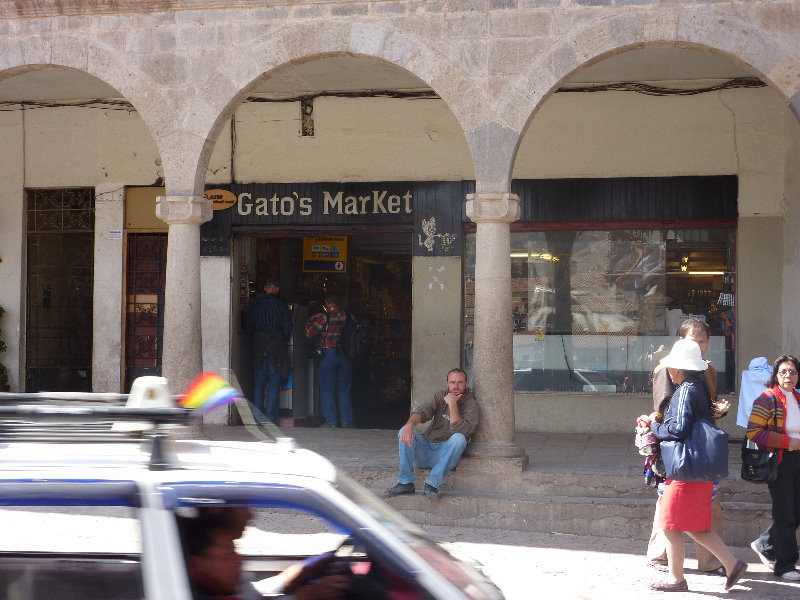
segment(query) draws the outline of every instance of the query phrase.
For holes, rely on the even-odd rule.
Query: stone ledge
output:
[[[543,496],[523,498],[493,495],[465,495],[445,492],[439,500],[429,500],[420,494],[384,498],[392,507],[417,524],[498,529],[513,531],[524,531],[636,539],[645,541],[650,537],[655,500],[553,496]],[[723,503],[724,519],[724,539],[728,545],[746,547],[772,522],[768,505],[747,503]]]
[[[504,474],[521,473],[528,466],[528,455],[514,457],[489,457],[477,456],[479,457],[463,456],[459,462],[456,471],[462,474],[477,472],[500,473]]]

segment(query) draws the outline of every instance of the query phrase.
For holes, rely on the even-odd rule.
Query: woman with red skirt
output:
[[[695,542],[705,547],[719,559],[725,569],[726,575],[725,590],[729,589],[743,576],[748,564],[735,558],[719,536],[711,528],[711,506],[717,482],[708,481],[686,482],[667,478],[661,500],[660,525],[666,537],[669,576],[666,580],[653,583],[650,588],[659,591],[688,591],[688,585],[684,576],[683,565],[685,554],[685,546],[682,533],[686,532]],[[675,343],[670,353],[660,361],[667,368],[673,381],[679,383],[662,423],[651,422],[651,430],[660,441],[685,440],[691,433],[695,420],[702,419],[713,421],[709,395],[703,374],[708,365],[702,358],[700,348],[694,340],[682,339]]]

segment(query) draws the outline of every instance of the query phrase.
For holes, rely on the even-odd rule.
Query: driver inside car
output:
[[[236,551],[234,540],[240,538],[252,514],[248,507],[203,508],[197,517],[178,517],[193,600],[257,600],[262,597],[251,582],[242,579],[242,559]],[[338,600],[346,595],[350,586],[350,579],[345,575],[322,575],[334,556],[330,553],[290,567],[283,572],[270,579],[271,587],[283,592],[280,598],[302,600]]]

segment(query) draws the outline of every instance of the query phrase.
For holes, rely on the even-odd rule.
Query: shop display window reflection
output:
[[[653,365],[659,361],[659,350],[671,348],[682,320],[691,316],[707,321],[713,334],[707,356],[719,371],[719,391],[724,392],[734,390],[734,299],[735,229],[720,229],[638,229],[515,231],[511,236],[511,260],[514,378],[516,391],[649,392]],[[465,363],[470,367],[473,337],[475,235],[467,234],[465,248]]]

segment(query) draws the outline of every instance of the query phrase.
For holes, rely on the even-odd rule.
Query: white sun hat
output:
[[[676,341],[668,355],[661,359],[660,363],[666,367],[685,370],[699,371],[703,371],[707,369],[708,365],[702,358],[700,347],[695,341],[687,339],[681,339]]]

